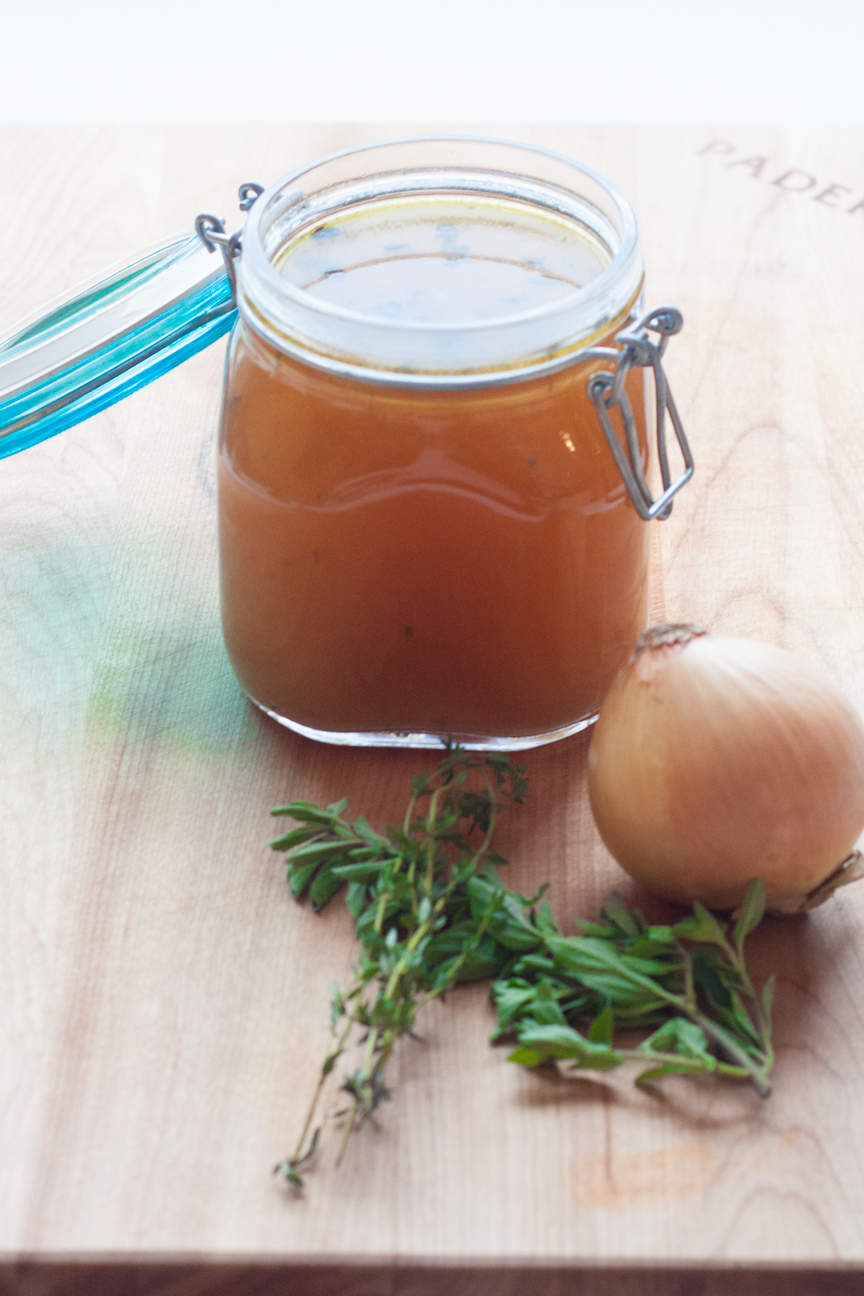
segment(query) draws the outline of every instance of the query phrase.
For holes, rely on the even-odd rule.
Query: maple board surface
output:
[[[671,1078],[641,1093],[628,1074],[572,1080],[520,1070],[486,1042],[493,1023],[485,986],[467,987],[423,1011],[420,1043],[406,1042],[393,1065],[394,1096],[334,1169],[331,1140],[299,1199],[269,1174],[294,1141],[324,1048],[331,984],[348,973],[356,946],[338,903],[319,916],[290,900],[281,859],[268,850],[269,808],[297,796],[326,802],[344,795],[378,827],[401,818],[409,776],[430,763],[429,755],[322,747],[278,729],[245,702],[223,651],[218,619],[213,452],[224,341],[95,419],[0,464],[0,922],[0,1292],[319,1293],[617,1293],[624,1296],[862,1291],[864,1278],[864,886],[850,888],[806,919],[767,921],[750,943],[756,972],[777,971],[775,1093],[766,1101],[735,1083]],[[864,710],[864,160],[864,132],[500,126],[492,133],[555,147],[594,166],[623,189],[637,210],[648,273],[646,303],[680,306],[686,331],[669,346],[667,368],[698,469],[667,523],[656,526],[652,616],[772,641],[824,666]],[[213,210],[233,222],[240,181],[266,182],[327,151],[421,127],[8,127],[0,131],[0,330],[95,271]],[[547,879],[559,917],[593,916],[610,887],[662,914],[623,877],[595,835],[584,788],[587,737],[526,753],[531,795],[499,828],[509,884],[529,893]]]

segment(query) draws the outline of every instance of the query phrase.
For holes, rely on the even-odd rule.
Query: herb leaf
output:
[[[736,947],[740,953],[746,936],[759,925],[765,912],[766,903],[765,888],[760,878],[754,878],[750,882],[734,928],[733,937]]]

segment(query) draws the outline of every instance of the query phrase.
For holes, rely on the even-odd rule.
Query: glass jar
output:
[[[633,210],[609,183],[568,159],[520,144],[450,138],[394,142],[341,153],[291,175],[259,196],[246,221],[237,273],[239,321],[230,340],[219,445],[218,484],[223,632],[234,670],[249,697],[276,721],[315,739],[344,744],[430,746],[450,737],[469,747],[517,750],[580,731],[595,718],[606,688],[646,623],[648,532],[621,476],[619,459],[644,481],[648,455],[644,355],[609,382],[610,348],[639,315],[643,273]]]

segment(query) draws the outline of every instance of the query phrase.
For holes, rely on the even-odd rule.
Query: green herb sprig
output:
[[[650,926],[639,911],[629,909],[615,891],[605,899],[599,923],[577,920],[583,935],[565,936],[552,929],[553,915],[539,912],[528,916],[540,938],[537,945],[494,981],[492,992],[499,1018],[495,1038],[514,1033],[519,1044],[509,1059],[527,1066],[565,1060],[575,1067],[605,1070],[633,1061],[647,1067],[636,1078],[641,1083],[672,1073],[712,1072],[751,1081],[762,1096],[770,1094],[769,1074],[774,1060],[771,1038],[771,1011],[775,978],[770,977],[757,995],[743,954],[744,941],[764,915],[765,895],[761,880],[752,880],[730,938],[728,927],[697,902],[691,915],[673,926]],[[653,1027],[658,1028],[634,1048],[613,1048],[614,1029]],[[588,1023],[587,1036],[576,1028]]]
[[[505,887],[495,867],[507,862],[490,850],[498,815],[528,792],[524,769],[497,753],[475,755],[451,746],[433,772],[415,777],[403,824],[378,835],[362,817],[349,824],[343,817],[347,799],[323,808],[297,801],[271,812],[291,817],[300,825],[269,843],[286,854],[291,893],[320,911],[342,888],[362,951],[350,983],[332,995],[330,1041],[295,1150],[274,1169],[297,1188],[316,1151],[326,1117],[319,1114],[328,1078],[354,1040],[362,1045],[361,1063],[343,1081],[341,1158],[350,1135],[390,1096],[385,1081],[386,1067],[398,1039],[412,1033],[419,1008],[463,982],[490,978],[499,1021],[492,1040],[515,1035],[517,1046],[509,1058],[525,1066],[564,1061],[574,1067],[606,1070],[636,1060],[645,1067],[636,1080],[644,1083],[670,1073],[713,1072],[751,1081],[765,1095],[772,1062],[770,1023],[773,977],[757,996],[743,954],[744,942],[764,913],[764,888],[754,879],[730,938],[727,927],[700,905],[675,926],[652,926],[614,892],[605,901],[599,923],[580,921],[581,935],[563,936],[543,888],[529,897]],[[635,1048],[612,1047],[616,1028],[656,1028]]]
[[[321,809],[306,802],[293,802],[272,812],[291,816],[301,825],[270,843],[274,849],[288,852],[288,881],[296,899],[307,896],[315,909],[321,909],[343,887],[362,952],[350,984],[334,993],[331,1006],[331,1039],[295,1151],[275,1168],[296,1187],[316,1149],[322,1125],[316,1122],[326,1080],[356,1034],[363,1035],[362,1063],[341,1085],[347,1097],[339,1158],[353,1129],[369,1118],[388,1094],[384,1073],[396,1042],[413,1029],[417,1011],[426,1001],[444,994],[459,982],[492,977],[504,966],[498,945],[487,937],[487,927],[506,895],[493,869],[503,859],[489,853],[497,816],[512,803],[521,801],[528,787],[523,768],[494,753],[475,758],[459,748],[450,748],[433,773],[416,776],[402,826],[378,835],[363,817],[350,824],[342,818],[347,799]],[[478,915],[472,889],[481,883],[496,894],[496,901]]]

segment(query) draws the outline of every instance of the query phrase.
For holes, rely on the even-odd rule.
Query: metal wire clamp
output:
[[[647,313],[631,328],[615,335],[622,349],[619,353],[604,352],[604,358],[615,354],[615,372],[600,370],[589,378],[587,389],[633,505],[643,520],[665,520],[671,514],[673,497],[693,476],[693,460],[683,427],[662,366],[662,359],[669,337],[681,330],[683,318],[675,307],[663,306]],[[633,411],[625,386],[626,377],[633,367],[650,367],[654,373],[656,438],[663,491],[657,499],[653,498],[646,479]],[[668,412],[684,464],[684,471],[672,482],[668,456],[665,419]],[[626,453],[610,416],[610,410],[620,408],[626,443]],[[647,330],[659,334],[659,340],[655,342]]]
[[[194,227],[197,235],[208,251],[213,252],[218,247],[222,255],[232,292],[236,299],[236,271],[234,263],[241,250],[242,227],[229,236],[225,231],[225,226],[223,221],[208,212],[197,215]],[[264,191],[264,187],[254,182],[245,182],[239,186],[238,194],[240,207],[243,212],[248,212],[260,194]]]

